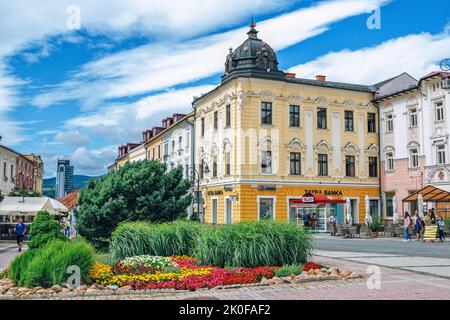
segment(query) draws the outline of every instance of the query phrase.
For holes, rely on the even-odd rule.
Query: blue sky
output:
[[[106,172],[106,167],[113,162],[118,145],[128,142],[140,142],[142,131],[160,123],[161,118],[175,112],[185,113],[191,110],[192,97],[208,91],[219,83],[228,47],[235,48],[245,40],[250,18],[254,17],[260,37],[276,49],[281,70],[296,72],[299,77],[313,78],[317,74],[326,74],[331,81],[372,84],[404,72],[419,78],[438,68],[439,60],[450,57],[450,2],[443,0],[419,1],[397,0],[330,0],[326,1],[276,0],[240,1],[236,0],[142,1],[65,1],[0,0],[0,134],[3,138],[2,143],[25,153],[33,153],[43,155],[47,177],[54,176],[56,157],[70,156],[77,174],[99,175]],[[74,30],[67,27],[67,21],[74,17],[69,5],[76,5],[80,12],[80,29]],[[380,9],[381,29],[368,29],[367,21],[376,8]]]

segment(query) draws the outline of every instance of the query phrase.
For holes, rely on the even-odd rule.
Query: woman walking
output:
[[[438,229],[438,233],[440,241],[440,242],[444,242],[445,240],[445,222],[441,215],[440,214],[438,221],[437,220]]]
[[[420,218],[418,210],[415,211],[414,222],[414,229],[417,239],[417,241],[420,241],[422,225],[422,219]]]
[[[411,218],[408,212],[406,210],[404,220],[404,241],[411,241],[411,237],[409,232],[409,228],[412,222]]]

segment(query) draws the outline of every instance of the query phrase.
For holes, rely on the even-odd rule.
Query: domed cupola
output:
[[[278,70],[278,64],[277,57],[274,50],[269,45],[258,38],[258,32],[255,28],[256,24],[252,21],[250,25],[250,29],[247,34],[249,38],[244,41],[245,42],[233,51],[231,47],[225,63],[225,73],[222,77],[222,83],[239,76],[264,78],[273,79],[284,79],[285,77],[284,73]]]

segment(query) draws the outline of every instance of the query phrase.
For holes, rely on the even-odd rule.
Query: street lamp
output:
[[[212,155],[207,153],[202,152],[200,159],[201,158],[202,159],[201,164],[201,172],[198,171],[195,167],[196,166],[191,167],[190,169],[192,173],[190,177],[190,180],[191,178],[193,184],[196,185],[196,192],[197,200],[196,198],[197,206],[197,218],[200,222],[200,207],[201,203],[200,190],[200,181],[204,179],[203,175],[205,174],[209,174],[210,170],[208,164],[204,161],[206,156],[207,157],[212,157]]]

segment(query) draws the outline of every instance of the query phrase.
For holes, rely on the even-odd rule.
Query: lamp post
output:
[[[196,197],[198,198],[196,199],[197,205],[197,218],[201,223],[200,218],[200,207],[201,203],[200,192],[200,182],[203,177],[200,176],[200,173],[195,167],[191,167],[192,174],[190,178],[191,178],[193,184],[197,186]],[[207,164],[206,163],[202,169],[202,174],[207,174],[210,172]]]

